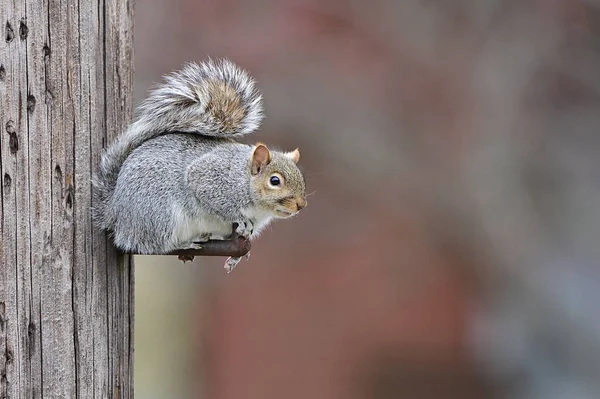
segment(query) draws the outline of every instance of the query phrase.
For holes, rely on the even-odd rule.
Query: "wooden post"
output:
[[[133,267],[131,257],[118,255],[105,236],[92,229],[90,213],[91,192],[90,177],[97,167],[103,146],[121,132],[131,118],[133,73],[132,0],[55,1],[1,0],[0,5],[0,138],[1,167],[0,320],[0,398],[39,397],[66,398],[112,398],[133,396]]]

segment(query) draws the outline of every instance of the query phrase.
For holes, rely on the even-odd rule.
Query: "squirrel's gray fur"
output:
[[[262,118],[262,99],[253,79],[229,60],[209,61],[198,64],[192,63],[166,77],[165,82],[155,89],[138,109],[138,117],[131,125],[103,154],[98,174],[94,177],[92,216],[96,226],[111,233],[116,246],[127,252],[146,253],[163,253],[192,246],[193,242],[209,238],[225,238],[230,235],[232,222],[238,223],[241,235],[254,235],[273,218],[294,214],[306,205],[303,176],[296,165],[299,154],[270,151],[262,144],[252,146],[235,142],[232,138],[252,132],[258,128]],[[266,183],[274,173],[286,182],[280,187],[273,187]],[[263,153],[254,154],[259,145]]]

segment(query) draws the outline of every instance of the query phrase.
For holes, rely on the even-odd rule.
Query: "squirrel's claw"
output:
[[[188,261],[193,261],[195,257],[192,255],[179,255],[178,258],[180,260],[184,262],[182,263],[186,263]]]
[[[254,226],[251,220],[247,219],[242,221],[238,221],[237,224],[236,232],[239,236],[247,239],[251,236],[253,232]]]
[[[204,244],[200,242],[193,242],[189,245],[189,249],[191,249],[200,250],[204,248]]]
[[[229,257],[226,261],[224,267],[226,271],[228,274],[235,269],[235,268],[240,261],[241,259],[241,257]]]

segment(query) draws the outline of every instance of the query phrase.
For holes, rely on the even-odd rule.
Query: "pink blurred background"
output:
[[[374,1],[258,0],[148,0],[136,2],[135,23],[136,103],[142,99],[151,84],[186,62],[227,56],[255,76],[264,95],[266,119],[260,131],[249,139],[287,150],[299,147],[310,195],[308,207],[292,220],[276,222],[253,246],[251,259],[226,276],[222,259],[203,258],[184,265],[171,257],[139,257],[136,268],[136,395],[141,398],[329,398],[450,398],[583,399],[600,397],[600,248],[600,2],[589,0]]]

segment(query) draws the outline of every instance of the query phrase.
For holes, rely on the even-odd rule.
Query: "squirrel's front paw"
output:
[[[248,238],[252,235],[254,227],[253,223],[250,219],[246,219],[246,220],[236,222],[237,224],[236,232],[239,236],[247,239]]]

